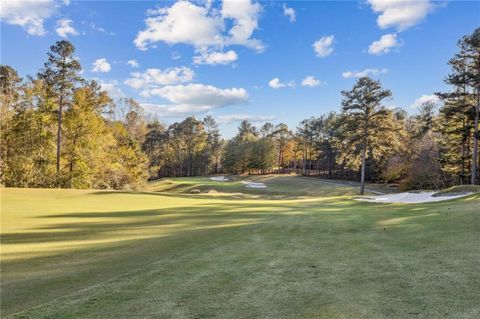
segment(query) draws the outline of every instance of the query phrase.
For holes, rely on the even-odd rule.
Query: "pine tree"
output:
[[[458,42],[459,52],[449,61],[452,71],[444,81],[453,87],[452,91],[445,93],[436,93],[443,100],[445,105],[440,111],[443,117],[440,128],[440,131],[451,140],[454,139],[461,141],[461,150],[456,152],[446,143],[449,153],[446,157],[445,162],[453,166],[461,165],[461,169],[455,168],[451,173],[458,171],[464,172],[467,166],[470,166],[470,184],[476,184],[478,173],[478,150],[479,128],[480,98],[480,27],[469,36],[465,36]],[[471,161],[466,160],[470,157]]]
[[[360,143],[361,147],[361,177],[360,194],[364,195],[365,181],[365,173],[367,153],[369,149],[373,152],[374,141],[382,134],[392,129],[386,125],[388,122],[389,111],[381,105],[382,100],[391,96],[391,91],[383,89],[380,82],[366,77],[358,79],[351,91],[341,91],[344,98],[342,102],[342,110],[347,116],[353,130],[349,133],[351,136],[349,143],[355,144]]]
[[[218,125],[215,120],[210,114],[203,119],[203,123],[205,131],[207,135],[206,158],[205,165],[206,163],[206,168],[205,173],[211,172],[216,173],[218,172],[221,153],[222,146],[222,142],[220,133]],[[213,168],[211,167],[213,163]]]
[[[47,84],[49,88],[49,93],[57,99],[58,106],[57,111],[57,139],[56,162],[56,167],[57,177],[60,182],[60,167],[62,140],[62,126],[63,112],[70,104],[74,89],[79,79],[78,73],[81,69],[79,62],[74,56],[75,48],[69,41],[61,40],[50,47],[50,52],[48,52],[48,59],[43,69],[39,75],[39,78],[43,79]]]
[[[433,124],[435,105],[433,102],[429,101],[421,104],[419,109],[419,113],[415,118],[417,126],[414,138],[420,138],[424,135],[429,131],[433,130]]]
[[[271,132],[273,142],[275,143],[277,151],[277,164],[280,169],[285,165],[285,158],[286,148],[289,142],[293,135],[286,124],[280,123],[274,127],[272,134]]]

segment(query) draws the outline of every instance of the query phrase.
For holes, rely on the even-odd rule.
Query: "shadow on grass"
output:
[[[222,225],[230,225],[246,220],[253,223],[263,222],[268,219],[274,220],[278,223],[283,223],[282,219],[297,215],[314,216],[329,222],[339,218],[363,218],[366,222],[374,224],[376,219],[387,217],[394,218],[401,216],[411,218],[420,217],[435,211],[437,207],[443,207],[447,204],[454,204],[458,199],[445,202],[438,202],[418,205],[358,202],[348,199],[334,201],[312,201],[307,199],[303,202],[300,200],[283,203],[272,201],[265,203],[209,203],[200,203],[194,206],[189,206],[153,209],[104,212],[80,212],[45,215],[36,217],[43,219],[51,219],[53,224],[34,228],[29,231],[1,234],[2,245],[87,240],[106,236],[113,232],[127,232],[133,230],[158,229],[160,234],[163,228],[176,227],[176,232],[180,232],[201,227],[222,227]],[[108,191],[106,192],[96,192],[93,194],[133,194],[127,192]],[[479,199],[480,195],[470,196],[462,200]],[[53,221],[57,219],[69,219],[73,220],[60,223]],[[161,196],[183,197],[181,195],[163,194]],[[151,195],[153,193],[142,192],[134,194]],[[176,233],[172,231],[169,235]]]
[[[72,219],[72,222],[53,223],[50,225],[33,228],[38,231],[32,231],[2,234],[2,245],[50,242],[60,241],[64,242],[93,239],[105,236],[114,232],[126,232],[136,229],[140,232],[147,229],[157,230],[160,236],[163,229],[172,226],[178,226],[177,233],[203,227],[217,227],[228,226],[247,219],[253,222],[259,222],[265,217],[272,214],[256,212],[234,213],[236,208],[227,209],[223,208],[210,208],[207,214],[205,207],[176,207],[175,208],[133,211],[98,212],[70,213],[39,216],[43,219]]]
[[[63,245],[61,250],[48,252],[42,256],[25,254],[22,259],[2,260],[2,310],[6,315],[36,305],[145,266],[153,262],[164,262],[168,265],[175,266],[191,263],[217,249],[223,249],[233,256],[239,253],[234,249],[253,249],[266,243],[258,253],[280,255],[295,252],[290,258],[310,258],[301,254],[302,249],[309,247],[311,253],[319,254],[321,259],[338,258],[337,262],[347,262],[356,251],[368,253],[379,251],[378,257],[392,249],[398,249],[399,243],[405,245],[399,253],[403,259],[405,252],[411,253],[410,248],[426,244],[424,240],[413,241],[409,235],[432,237],[437,246],[438,239],[434,236],[434,232],[461,226],[443,221],[438,230],[431,223],[450,211],[454,212],[455,204],[461,200],[414,205],[376,204],[354,201],[347,198],[337,198],[336,201],[315,200],[276,202],[211,202],[188,206],[131,211],[93,212],[72,212],[39,216],[43,221],[52,221],[44,226],[33,228],[23,233],[2,233],[2,245],[42,244],[59,243]],[[391,232],[377,226],[381,220],[399,225],[427,225],[431,232],[419,232],[414,228],[393,228]],[[112,237],[117,240],[111,242],[69,246],[74,241],[78,242]],[[463,199],[470,213],[480,196],[476,195]],[[180,198],[187,195],[170,195],[141,192],[136,194],[170,196]],[[107,191],[94,194],[133,194],[129,192]],[[134,238],[144,232],[150,236],[145,238]],[[249,256],[250,251],[244,251],[242,257]],[[333,252],[324,253],[330,246]],[[341,257],[335,256],[336,252],[341,253]],[[363,251],[358,248],[366,244]],[[429,215],[428,218],[415,218]],[[312,249],[320,246],[324,249]]]

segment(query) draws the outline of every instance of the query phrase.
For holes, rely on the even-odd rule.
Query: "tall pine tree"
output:
[[[39,77],[45,81],[49,88],[49,93],[57,99],[58,106],[57,111],[57,138],[56,161],[56,171],[59,184],[60,182],[62,135],[62,128],[63,112],[71,103],[74,89],[77,83],[80,79],[78,74],[81,69],[80,62],[74,57],[75,47],[68,41],[62,40],[55,43],[47,54],[48,58],[43,70],[39,73]]]
[[[365,187],[365,172],[367,149],[373,145],[375,139],[379,138],[382,134],[392,129],[386,125],[388,122],[389,111],[381,105],[381,102],[392,95],[391,91],[383,89],[380,82],[366,77],[358,79],[351,91],[341,91],[344,98],[342,102],[342,111],[346,114],[351,126],[352,131],[348,134],[352,135],[349,143],[355,144],[360,143],[361,151],[361,177],[360,194],[363,195]]]

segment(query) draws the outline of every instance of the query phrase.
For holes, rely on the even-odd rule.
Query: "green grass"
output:
[[[438,196],[453,195],[459,195],[471,193],[479,193],[480,191],[480,185],[457,185],[459,186],[455,186],[439,191],[432,196],[436,197]]]
[[[358,183],[354,182],[322,179],[314,177],[306,177],[290,175],[260,175],[258,176],[228,176],[229,180],[225,182],[214,181],[207,177],[178,178],[174,179],[163,179],[159,181],[150,183],[146,189],[150,191],[161,192],[182,193],[187,194],[196,188],[202,193],[220,192],[225,193],[245,194],[268,195],[272,199],[272,195],[276,197],[290,197],[335,196],[356,195],[359,191]],[[384,185],[372,184],[367,184],[366,194],[372,194],[376,192],[392,192],[392,189]],[[247,188],[241,181],[263,182],[268,188],[260,189]]]
[[[247,191],[235,182],[225,183],[211,182],[206,178],[189,178],[151,183],[150,192],[139,193],[100,191],[22,189],[2,189],[1,221],[1,316],[9,318],[446,318],[479,318],[480,274],[479,270],[480,194],[472,195],[462,199],[434,203],[401,205],[360,202],[351,200],[356,190],[347,186],[337,186],[305,178],[293,177],[287,180],[275,176],[265,179],[268,189],[248,190],[251,194],[227,194]],[[214,187],[221,193],[193,195],[186,194],[191,187],[208,191]],[[338,196],[342,189],[346,196]]]

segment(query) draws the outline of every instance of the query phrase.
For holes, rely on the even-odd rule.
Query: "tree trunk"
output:
[[[463,185],[466,174],[465,173],[465,160],[467,156],[466,153],[466,145],[468,148],[468,144],[467,142],[467,146],[465,142],[467,138],[466,137],[467,133],[463,132],[462,139],[462,152],[461,165],[460,184]],[[462,122],[463,120],[462,127],[465,127],[465,118],[464,119],[463,117]]]
[[[307,155],[308,159],[308,166],[307,173],[308,171],[307,175],[310,176],[311,170],[311,158],[312,154],[311,149],[309,146]]]
[[[303,175],[306,175],[306,150],[305,148],[303,155]]]
[[[362,154],[361,174],[361,179],[360,184],[361,182],[360,189],[360,195],[364,195],[365,174],[366,153],[367,143],[367,137],[365,136],[363,141]]]
[[[63,101],[63,91],[60,95],[59,107],[58,114],[58,118],[57,139],[56,160],[56,168],[57,182],[57,186],[60,186],[60,164],[61,148],[62,128],[62,121]]]
[[[474,132],[473,131],[474,138],[473,142],[472,163],[471,170],[472,168],[471,180],[471,184],[474,185],[476,184],[477,169],[478,147],[479,130],[478,129],[479,122],[480,104],[480,90],[478,87],[477,89],[477,101],[475,111]]]

